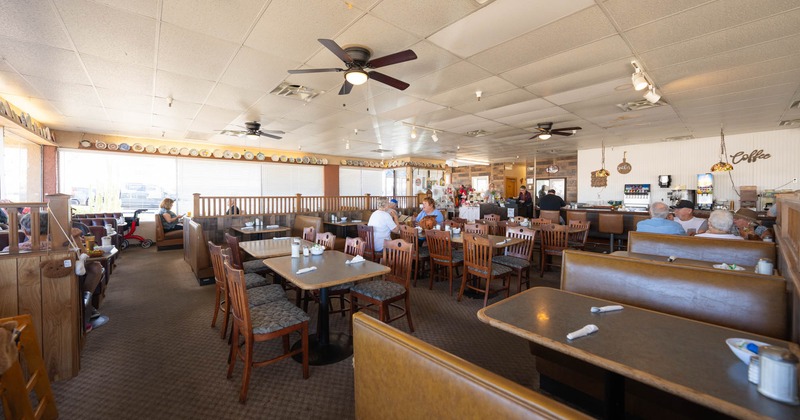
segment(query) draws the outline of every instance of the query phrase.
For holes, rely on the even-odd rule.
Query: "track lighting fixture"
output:
[[[644,98],[651,103],[656,103],[660,100],[661,96],[657,91],[655,87],[651,85],[650,84],[648,91],[644,94]]]
[[[432,135],[432,139],[434,142],[438,142],[439,139],[437,134],[435,130]]]
[[[417,139],[419,134],[418,129],[423,131],[431,131],[431,139],[434,142],[438,142],[439,138],[438,133],[440,130],[429,127],[417,125],[405,122],[401,123],[406,126],[411,127],[410,138],[413,139]]]
[[[416,127],[413,127],[411,132],[410,136],[412,139],[416,139],[417,137]]]
[[[646,89],[650,84],[647,79],[644,73],[636,61],[632,61],[631,63],[634,68],[634,72],[631,77],[633,86],[635,90],[640,91]]]

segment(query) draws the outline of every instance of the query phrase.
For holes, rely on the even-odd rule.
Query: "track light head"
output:
[[[416,129],[417,128],[413,127],[410,136],[412,139],[416,139],[417,138],[417,134]]]
[[[632,61],[631,64],[634,68],[634,72],[631,77],[632,83],[635,90],[640,91],[646,89],[650,84],[647,79],[644,73],[639,65],[636,61]]]
[[[650,86],[648,90],[644,95],[644,98],[651,103],[656,103],[660,100],[661,96],[657,91],[655,87],[651,85]]]
[[[432,135],[432,139],[434,142],[438,142],[439,139],[437,133],[434,131]]]

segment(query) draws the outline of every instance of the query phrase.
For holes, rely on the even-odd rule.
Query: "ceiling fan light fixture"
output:
[[[437,133],[434,131],[432,135],[432,138],[433,142],[438,142],[439,139]]]
[[[257,140],[260,138],[259,134],[255,133],[250,133],[246,135],[247,138],[253,140]]]
[[[353,85],[361,85],[365,83],[368,79],[367,73],[360,69],[350,69],[345,74],[345,79]]]
[[[660,100],[661,96],[658,92],[654,86],[650,85],[650,87],[646,93],[644,94],[644,98],[651,103],[656,103]]]
[[[539,136],[539,139],[543,140],[547,140],[551,138],[553,136],[549,133],[544,133]]]

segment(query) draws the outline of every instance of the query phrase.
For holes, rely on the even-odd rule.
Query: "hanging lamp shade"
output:
[[[732,165],[727,161],[726,146],[725,148],[724,133],[721,126],[720,137],[721,135],[720,144],[720,161],[711,166],[711,172],[728,172],[734,169]]]
[[[711,168],[711,172],[724,172],[731,171],[734,169],[732,165],[727,162],[722,161],[715,163]]]
[[[595,172],[595,176],[599,178],[604,178],[610,176],[610,172],[609,171],[605,169],[605,151],[604,142],[603,142],[601,147],[602,155],[601,165],[601,169]]]
[[[604,168],[600,169],[601,170],[596,171],[595,176],[597,177],[604,178],[610,176],[610,172]]]

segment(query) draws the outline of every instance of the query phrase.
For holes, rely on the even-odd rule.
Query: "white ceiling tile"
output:
[[[387,89],[386,92],[380,94],[366,100],[364,105],[369,107],[371,113],[376,113],[381,114],[418,101],[418,98],[412,97],[394,89]]]
[[[798,7],[796,0],[768,0],[756,2],[745,0],[727,0],[710,2],[684,12],[672,15],[646,25],[641,26],[625,32],[625,36],[636,52],[642,53],[656,48],[686,40],[749,22]]]
[[[159,70],[156,74],[156,96],[165,98],[169,97],[187,102],[202,104],[214,86],[213,82],[179,74]]]
[[[434,43],[453,52],[460,57],[465,58],[480,52],[576,12],[594,4],[589,0],[579,0],[568,2],[551,3],[544,7],[539,3],[526,0],[504,0],[494,2],[432,35],[429,39]]]
[[[287,70],[297,68],[301,63],[261,52],[248,47],[243,47],[238,52],[230,65],[221,79],[222,82],[236,86],[255,89],[263,91],[270,91],[288,76]]]
[[[487,78],[490,74],[486,71],[472,64],[462,61],[451,66],[428,75],[416,80],[405,92],[410,95],[425,98]]]
[[[0,56],[19,73],[26,76],[32,76],[61,82],[89,84],[89,80],[76,53],[72,51],[38,44],[33,44],[8,38],[0,37]]]
[[[288,113],[306,104],[305,102],[295,99],[280,97],[273,95],[268,95],[264,97],[248,111],[257,115],[260,115],[262,119],[272,120],[279,119]]]
[[[616,106],[617,104],[643,100],[642,93],[635,90],[632,88],[628,90],[616,91],[606,96],[570,104],[562,105],[562,108],[582,118],[588,119],[593,116],[614,114],[621,110]],[[640,113],[645,111],[636,111]]]
[[[522,114],[527,112],[540,110],[549,108],[554,105],[540,98],[534,98],[500,107],[476,113],[480,116],[489,119],[498,119],[506,116]]]
[[[292,132],[296,130],[309,124],[308,122],[291,120],[287,118],[288,119],[281,119],[272,121],[268,124],[263,126],[268,129],[275,130],[279,130],[287,132]],[[262,125],[264,122],[262,120]]]
[[[130,64],[110,61],[97,57],[83,54],[81,57],[93,84],[97,87],[110,88],[116,89],[128,92],[134,92],[142,94],[152,94],[153,89],[154,69],[150,67],[141,66]],[[124,84],[119,82],[124,80]]]
[[[240,111],[225,109],[208,105],[204,105],[191,125],[191,129],[197,131],[204,131],[197,128],[200,127],[205,127],[211,130],[222,130],[231,121],[237,118],[241,113]]]
[[[132,127],[137,127],[137,129],[146,129],[151,126],[152,114],[125,110],[111,109],[106,109],[107,114],[109,115],[109,119],[114,122],[119,123],[121,128],[122,125],[128,125]]]
[[[525,128],[533,127],[540,122],[561,122],[576,117],[560,107],[549,107],[543,109],[526,112],[493,119],[499,122],[516,127]]]
[[[546,59],[534,62],[504,73],[500,76],[519,86],[525,86],[585,69],[621,59],[632,55],[626,43],[618,36],[614,36],[580,47],[576,48]]]
[[[404,50],[418,42],[420,38],[415,36],[399,27],[389,25],[372,15],[364,15],[334,39],[343,49],[350,45],[358,45],[368,47],[372,52],[372,59],[378,58]],[[402,67],[403,63],[395,65],[391,67]],[[334,55],[326,49],[325,49],[328,54]],[[309,60],[309,64],[315,64]],[[377,31],[376,28],[382,28]],[[335,55],[334,59],[338,60]]]
[[[560,93],[542,98],[557,105],[562,105],[577,102],[607,95],[619,90],[624,89],[628,90],[632,89],[629,76],[627,78],[615,80]]]
[[[122,91],[114,89],[102,88],[97,88],[97,91],[102,101],[105,108],[121,110],[127,110],[144,113],[150,113],[152,110],[153,98],[151,94],[144,95]]]
[[[467,15],[478,8],[478,4],[469,0],[449,0],[444,3],[430,1],[412,2],[404,0],[384,0],[370,12],[374,15],[392,24],[415,34],[420,37],[425,38],[436,31],[449,25]],[[465,35],[469,32],[461,31],[461,36]],[[512,3],[516,2],[506,0],[505,3]],[[480,10],[490,9],[491,5]]]
[[[474,95],[471,101],[464,102],[453,108],[463,112],[484,115],[488,111],[522,102],[526,102],[537,98],[530,92],[523,89],[513,89],[513,90],[502,92],[483,92],[480,101]]]
[[[266,92],[253,89],[246,89],[219,83],[213,90],[211,94],[207,99],[206,104],[228,109],[245,109],[249,108],[259,100]]]
[[[255,23],[256,18],[260,17],[260,12],[265,4],[265,0],[234,0],[210,2],[206,2],[203,7],[198,7],[197,0],[171,0],[163,3],[162,20],[180,27],[217,38],[236,43],[242,43],[249,30]]]
[[[2,1],[0,5],[0,15],[4,21],[0,27],[0,37],[7,37],[32,43],[36,43],[64,49],[70,49],[71,45],[66,33],[62,30],[60,19],[49,1],[34,1],[22,3],[9,1]]]
[[[544,97],[568,91],[598,84],[617,79],[623,76],[629,76],[633,69],[630,63],[632,57],[617,60],[596,66],[583,69],[524,87],[529,91],[539,96]]]
[[[107,118],[104,109],[99,106],[88,105],[82,102],[63,102],[53,101],[52,104],[57,109],[65,116],[70,117],[102,120]]]
[[[69,83],[61,83],[45,79],[33,77],[26,78],[35,88],[41,92],[46,92],[46,98],[54,101],[71,102],[81,102],[88,105],[99,106],[100,103],[93,87],[88,85]]]
[[[263,52],[295,61],[304,62],[323,47],[316,39],[321,38],[331,39],[365,13],[356,9],[349,9],[340,2],[333,2],[326,0],[309,0],[301,2],[293,0],[273,0],[245,42],[245,45]]]
[[[345,111],[334,110],[330,108],[317,105],[313,103],[305,103],[299,107],[295,108],[284,115],[285,118],[301,121],[314,122],[320,119],[328,117],[331,113],[340,114]]]
[[[158,56],[158,69],[208,80],[215,80],[220,76],[239,48],[236,44],[202,34],[196,33],[168,24],[162,24],[161,27]]]
[[[85,0],[59,0],[57,6],[63,20],[78,51],[82,53],[103,57],[109,60],[148,66],[152,66],[155,54],[156,21],[151,18],[104,6]]]
[[[154,115],[153,118],[152,123],[154,127],[160,128],[168,130],[186,131],[189,127],[192,121],[191,119],[176,118],[164,116]]]
[[[36,119],[41,122],[47,124],[47,120],[54,120],[62,117],[63,116],[60,110],[55,107],[52,102],[44,99],[37,98],[26,96],[19,96],[11,94],[7,94],[2,97],[10,104],[12,104],[24,112],[35,116]]]
[[[509,91],[515,89],[514,85],[496,76],[493,76],[449,91],[441,94],[430,97],[428,101],[442,105],[454,107],[461,104],[469,102],[477,101],[476,91],[480,91],[488,96],[492,94],[496,94]]]
[[[0,95],[6,96],[9,95],[13,95],[35,97],[42,96],[39,92],[34,89],[24,78],[16,73],[13,73],[4,71],[0,71]]]
[[[157,0],[92,0],[96,2],[107,5],[111,7],[153,18],[157,17],[159,1]]]
[[[439,105],[424,101],[418,101],[408,105],[402,106],[390,111],[383,113],[381,117],[391,120],[398,121],[405,120],[409,122],[415,122],[416,118],[423,117],[443,108],[445,108]]]
[[[620,0],[603,0],[602,5],[608,12],[616,23],[621,29],[625,30],[650,22],[666,17],[714,0],[674,0],[670,1],[654,0],[642,0],[638,1]]]
[[[693,89],[680,92],[672,92],[665,95],[671,100],[688,100],[730,93],[762,88],[780,84],[791,86],[800,87],[800,67],[795,67],[795,70],[785,72],[776,74],[761,75],[760,77],[740,78],[736,78],[727,83],[712,83],[704,86],[700,85]]]
[[[413,81],[423,76],[444,68],[460,60],[457,56],[424,40],[415,44],[410,47],[419,58],[408,62],[402,63],[402,67],[398,67],[397,77],[407,82]]]
[[[173,98],[171,107],[165,97],[157,97],[153,104],[153,111],[154,115],[175,118],[192,119],[200,109],[201,105],[197,103],[185,102]]]
[[[589,7],[571,15],[478,54],[468,60],[493,72],[502,72],[576,48],[616,34],[614,28],[598,7]],[[530,2],[532,7],[542,9],[539,5],[534,2]],[[573,1],[558,4],[572,5]],[[578,7],[583,8],[583,2],[579,2]],[[501,27],[504,23],[498,23]]]

